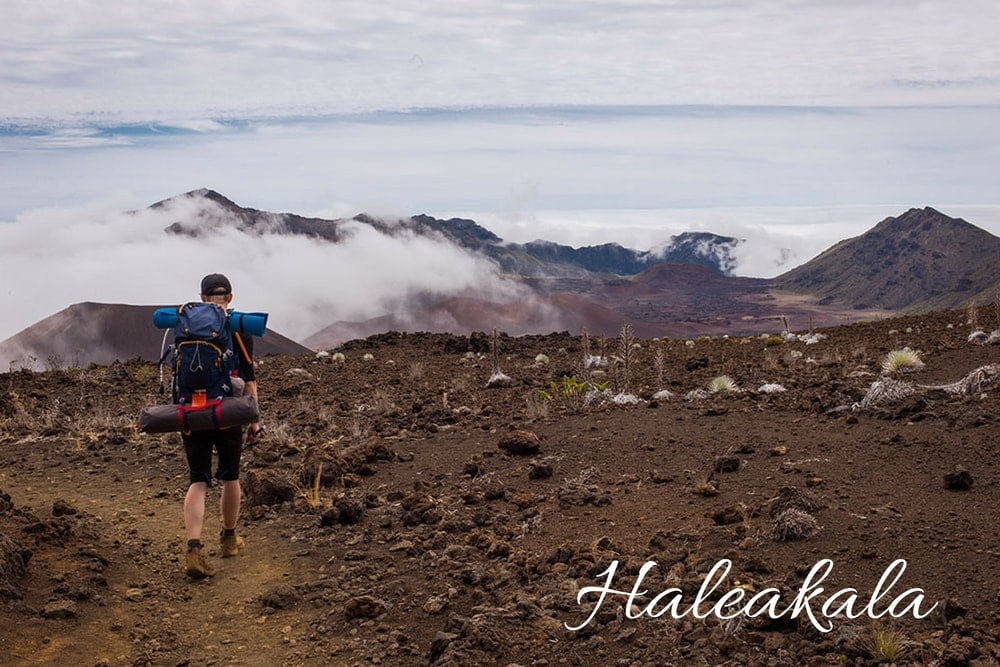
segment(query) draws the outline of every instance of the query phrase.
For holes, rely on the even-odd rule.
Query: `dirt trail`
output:
[[[93,534],[94,540],[79,539],[72,550],[58,548],[34,553],[33,560],[48,577],[27,580],[25,589],[51,590],[53,580],[78,581],[94,562],[109,561],[99,568],[108,586],[83,582],[76,595],[100,600],[87,608],[89,613],[59,627],[59,633],[45,632],[52,620],[20,619],[37,626],[33,631],[23,627],[4,641],[3,648],[15,664],[132,664],[147,656],[167,654],[179,664],[285,664],[289,655],[289,628],[296,630],[294,621],[276,621],[260,607],[260,598],[278,582],[314,578],[296,545],[264,525],[259,538],[253,526],[243,528],[249,547],[235,559],[217,558],[218,487],[212,489],[207,506],[205,540],[217,574],[212,579],[189,581],[181,572],[183,481],[173,474],[154,474],[125,455],[118,461],[103,466],[83,467],[68,465],[47,469],[0,473],[0,487],[38,517],[51,515],[54,498],[76,510],[81,532]],[[178,450],[164,466],[184,472],[183,454]]]

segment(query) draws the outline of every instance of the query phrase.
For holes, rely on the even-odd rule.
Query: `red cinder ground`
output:
[[[510,385],[486,388],[494,367],[488,337],[390,333],[343,345],[342,357],[266,357],[258,360],[266,437],[244,455],[243,555],[219,560],[214,488],[205,532],[217,576],[189,582],[180,568],[186,469],[177,435],[137,435],[132,425],[141,406],[160,402],[154,369],[143,363],[0,376],[0,654],[5,665],[837,665],[850,664],[997,665],[1000,654],[1000,521],[998,386],[958,395],[925,387],[958,381],[977,368],[1000,362],[1000,346],[970,344],[965,312],[947,312],[831,328],[817,344],[748,338],[639,341],[630,350],[627,388],[619,339],[603,341],[609,370],[592,375],[583,366],[583,339],[565,334],[500,339],[497,360]],[[608,599],[583,629],[597,596],[576,596],[618,560],[616,587],[630,590],[643,564],[654,560],[635,610],[669,587],[679,587],[689,603],[711,569],[727,559],[733,565],[712,598],[739,586],[752,593],[774,586],[790,603],[811,568],[824,558],[834,565],[814,608],[837,589],[857,588],[862,607],[887,566],[903,558],[907,567],[886,601],[912,587],[923,590],[927,618],[831,618],[832,630],[822,634],[806,619],[629,617],[620,596]],[[920,351],[925,367],[897,379],[921,385],[909,398],[852,411],[879,375],[884,354],[906,346]],[[793,527],[815,530],[800,540],[776,540],[774,515],[790,501],[806,513]],[[581,388],[587,383],[636,395],[639,403],[586,405]],[[744,391],[687,400],[685,395],[725,373]],[[538,452],[520,456],[500,447],[515,429],[537,435]],[[945,475],[964,467],[973,483],[967,490],[946,489]],[[781,383],[785,393],[758,392],[763,383]],[[602,340],[590,339],[590,354],[600,355]],[[674,397],[653,398],[663,388]]]

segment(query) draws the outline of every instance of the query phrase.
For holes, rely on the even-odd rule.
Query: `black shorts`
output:
[[[225,429],[195,432],[188,435],[182,435],[190,476],[190,483],[204,482],[211,486],[212,482],[212,462],[213,448],[218,454],[218,463],[215,478],[225,481],[238,479],[242,448],[243,430],[239,426]]]

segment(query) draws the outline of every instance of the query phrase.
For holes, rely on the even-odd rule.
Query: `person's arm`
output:
[[[245,440],[249,443],[258,438],[264,429],[259,420],[249,424]],[[259,402],[257,380],[251,380],[246,382],[243,395],[252,397]]]
[[[239,349],[240,375],[245,381],[245,386],[243,392],[243,396],[251,396],[259,402],[258,386],[255,375],[255,369],[253,363],[253,337],[249,336],[244,337],[237,333],[235,333]],[[260,436],[263,428],[259,420],[248,425],[245,437],[245,442],[250,443]]]

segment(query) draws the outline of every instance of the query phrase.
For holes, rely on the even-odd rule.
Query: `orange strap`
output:
[[[253,361],[239,333],[237,332],[233,332],[234,337],[237,342],[239,347],[242,352],[244,358],[252,367]]]

